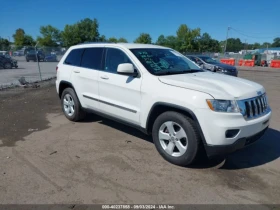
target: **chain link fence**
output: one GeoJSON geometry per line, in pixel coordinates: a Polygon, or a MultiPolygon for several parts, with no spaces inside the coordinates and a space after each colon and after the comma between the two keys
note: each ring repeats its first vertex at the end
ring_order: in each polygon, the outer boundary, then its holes
{"type": "MultiPolygon", "coordinates": [[[[0,45],[0,55],[6,59],[0,59],[0,88],[9,85],[20,85],[19,80],[23,78],[28,82],[32,82],[37,81],[48,79],[56,76],[56,68],[57,64],[67,50],[67,48],[58,46],[49,47],[43,46],[39,46],[35,48],[34,46],[25,46],[19,47],[9,46],[9,47],[0,45]],[[5,62],[9,62],[16,63],[16,65],[8,65],[4,66],[5,62]]],[[[206,55],[211,57],[219,61],[223,58],[234,58],[236,62],[234,63],[237,65],[240,59],[244,58],[245,54],[241,54],[237,53],[226,54],[214,52],[186,52],[185,55],[206,55]]],[[[272,60],[276,56],[272,55],[261,54],[261,60],[272,60]]]]}
{"type": "Polygon", "coordinates": [[[30,83],[48,79],[56,76],[56,66],[59,61],[67,50],[67,48],[54,46],[55,47],[37,46],[39,47],[28,46],[4,48],[0,45],[0,89],[10,86],[19,85],[23,85],[21,81],[27,81],[25,82],[30,83]]]}

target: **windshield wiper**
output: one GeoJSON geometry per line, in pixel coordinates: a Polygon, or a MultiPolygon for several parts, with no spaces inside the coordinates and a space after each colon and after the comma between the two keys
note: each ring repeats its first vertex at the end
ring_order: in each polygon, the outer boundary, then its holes
{"type": "Polygon", "coordinates": [[[177,74],[192,73],[203,72],[203,70],[194,69],[190,69],[188,70],[181,70],[177,71],[179,70],[174,71],[166,70],[162,71],[154,72],[155,75],[164,75],[177,74]]]}

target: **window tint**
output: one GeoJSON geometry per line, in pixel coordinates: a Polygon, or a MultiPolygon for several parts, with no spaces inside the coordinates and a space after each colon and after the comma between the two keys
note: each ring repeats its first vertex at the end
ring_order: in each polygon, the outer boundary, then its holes
{"type": "Polygon", "coordinates": [[[111,72],[113,73],[117,73],[117,69],[119,64],[126,63],[132,63],[125,53],[118,49],[110,48],[107,49],[105,64],[105,71],[111,72]]]}
{"type": "Polygon", "coordinates": [[[93,69],[101,69],[102,56],[103,48],[86,48],[83,54],[81,65],[81,67],[83,67],[93,69]]]}
{"type": "Polygon", "coordinates": [[[75,49],[71,51],[67,57],[64,63],[67,64],[76,66],[80,66],[81,58],[82,54],[84,49],[75,49]]]}

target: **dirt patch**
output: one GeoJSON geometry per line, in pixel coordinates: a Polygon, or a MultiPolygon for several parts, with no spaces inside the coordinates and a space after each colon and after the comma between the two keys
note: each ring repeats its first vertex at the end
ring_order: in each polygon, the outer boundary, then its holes
{"type": "Polygon", "coordinates": [[[40,87],[34,88],[15,88],[10,90],[4,91],[0,91],[0,135],[0,140],[2,140],[2,143],[0,143],[0,147],[8,146],[9,147],[14,146],[16,142],[23,139],[23,137],[33,132],[43,130],[47,128],[48,122],[45,117],[47,113],[57,113],[61,110],[58,96],[56,92],[55,85],[55,80],[51,80],[46,82],[40,83],[40,87]]]}

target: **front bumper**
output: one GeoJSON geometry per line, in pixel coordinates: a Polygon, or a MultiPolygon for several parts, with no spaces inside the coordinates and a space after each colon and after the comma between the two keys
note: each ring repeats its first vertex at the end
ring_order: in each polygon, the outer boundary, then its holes
{"type": "Polygon", "coordinates": [[[209,157],[222,156],[235,152],[235,151],[254,143],[255,142],[261,138],[264,134],[268,127],[265,128],[265,129],[252,136],[248,137],[241,138],[237,140],[237,141],[230,145],[220,145],[216,146],[212,145],[205,145],[205,149],[208,156],[209,157]]]}
{"type": "Polygon", "coordinates": [[[238,73],[236,72],[227,72],[223,73],[223,74],[237,77],[238,75],[238,73]]]}
{"type": "Polygon", "coordinates": [[[209,109],[196,109],[195,114],[199,123],[205,140],[204,143],[208,156],[215,155],[219,153],[224,154],[232,152],[245,146],[250,143],[246,143],[247,141],[251,142],[250,139],[254,139],[258,137],[258,134],[261,134],[269,125],[269,121],[271,117],[271,112],[270,108],[267,114],[255,119],[246,121],[241,113],[223,113],[215,112],[209,109]],[[233,137],[226,137],[226,132],[230,130],[239,130],[233,137]]]}

